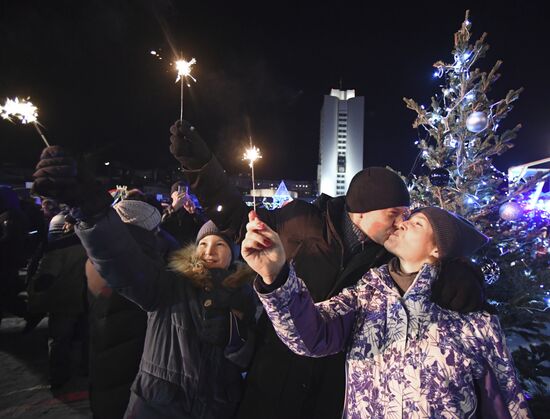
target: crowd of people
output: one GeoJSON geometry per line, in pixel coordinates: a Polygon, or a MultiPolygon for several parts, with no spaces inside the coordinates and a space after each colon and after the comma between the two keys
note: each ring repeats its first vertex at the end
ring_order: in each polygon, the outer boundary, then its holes
{"type": "MultiPolygon", "coordinates": [[[[81,342],[80,367],[89,370],[91,408],[94,418],[402,418],[520,418],[531,417],[497,318],[485,303],[482,273],[467,258],[489,239],[462,217],[437,207],[419,208],[410,213],[410,195],[401,177],[387,168],[368,167],[355,175],[344,197],[321,196],[313,204],[297,199],[278,209],[251,211],[196,129],[185,120],[171,126],[170,151],[181,165],[184,179],[171,187],[172,204],[162,215],[153,202],[137,190],[115,204],[111,195],[60,146],[45,148],[34,172],[33,192],[47,200],[59,202],[67,209],[50,218],[48,236],[33,250],[28,272],[26,307],[18,307],[17,272],[23,262],[12,257],[10,270],[2,268],[2,310],[26,315],[29,326],[48,314],[50,341],[50,385],[61,387],[72,374],[67,351],[75,340],[81,342]]],[[[2,239],[18,230],[28,234],[28,226],[15,227],[17,217],[2,194],[2,239]]],[[[26,241],[8,246],[13,255],[25,254],[26,241]]]]}

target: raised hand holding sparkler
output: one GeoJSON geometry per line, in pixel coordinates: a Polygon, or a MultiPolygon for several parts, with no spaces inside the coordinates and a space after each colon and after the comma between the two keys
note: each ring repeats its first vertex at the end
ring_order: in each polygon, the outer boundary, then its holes
{"type": "Polygon", "coordinates": [[[252,144],[252,139],[253,138],[249,137],[250,143],[250,148],[246,149],[246,150],[243,156],[243,160],[249,160],[249,165],[251,169],[252,183],[252,189],[253,205],[254,211],[256,210],[255,193],[255,185],[254,166],[254,162],[262,157],[258,148],[252,144]]]}
{"type": "Polygon", "coordinates": [[[181,103],[180,120],[183,120],[184,98],[184,78],[188,87],[190,87],[188,80],[189,77],[196,83],[196,79],[191,75],[191,69],[194,64],[196,64],[196,60],[197,59],[193,58],[189,61],[182,59],[175,62],[176,69],[178,73],[176,80],[176,83],[181,81],[181,103]]]}
{"type": "Polygon", "coordinates": [[[50,145],[41,130],[37,118],[38,118],[37,107],[33,105],[30,101],[24,99],[20,100],[16,97],[14,100],[10,99],[7,99],[4,106],[0,106],[0,116],[3,118],[13,122],[13,118],[19,119],[24,124],[32,123],[48,148],[50,145]]]}

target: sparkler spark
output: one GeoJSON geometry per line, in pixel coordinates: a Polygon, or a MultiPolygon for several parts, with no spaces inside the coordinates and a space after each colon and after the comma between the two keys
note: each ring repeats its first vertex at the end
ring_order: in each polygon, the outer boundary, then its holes
{"type": "Polygon", "coordinates": [[[260,150],[255,146],[250,147],[252,148],[246,149],[246,151],[243,155],[243,160],[248,160],[249,162],[249,166],[252,168],[255,161],[263,157],[262,156],[260,152],[260,150]]]}
{"type": "Polygon", "coordinates": [[[38,116],[38,109],[29,101],[24,99],[20,100],[16,97],[14,100],[10,99],[6,99],[6,103],[2,107],[0,104],[0,115],[2,118],[13,122],[12,117],[17,119],[24,124],[32,123],[48,148],[50,145],[39,127],[38,116]]]}
{"type": "Polygon", "coordinates": [[[32,104],[31,102],[24,99],[20,101],[17,97],[13,100],[11,99],[7,99],[5,105],[0,107],[1,117],[10,121],[11,123],[14,117],[20,120],[23,124],[32,123],[36,122],[38,116],[37,111],[37,107],[32,104]]]}
{"type": "Polygon", "coordinates": [[[190,78],[196,83],[196,79],[191,75],[192,65],[196,64],[196,60],[197,59],[193,58],[189,61],[182,59],[175,62],[176,69],[178,73],[176,81],[176,83],[185,78],[189,77],[190,78]]]}
{"type": "MultiPolygon", "coordinates": [[[[157,50],[152,50],[151,49],[150,54],[154,56],[158,59],[161,60],[163,59],[159,52],[155,51],[157,50]]],[[[159,50],[160,52],[160,49],[159,50]]]]}

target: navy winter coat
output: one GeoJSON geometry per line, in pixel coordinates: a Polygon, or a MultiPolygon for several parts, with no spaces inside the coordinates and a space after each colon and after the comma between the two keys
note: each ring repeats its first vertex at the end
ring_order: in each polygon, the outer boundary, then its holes
{"type": "MultiPolygon", "coordinates": [[[[254,317],[253,298],[250,285],[244,286],[234,277],[243,277],[242,273],[222,270],[214,270],[196,275],[207,279],[202,281],[167,268],[161,259],[151,259],[143,253],[115,212],[110,211],[93,225],[77,224],[77,232],[95,268],[111,287],[137,304],[148,312],[148,322],[144,348],[140,369],[132,389],[134,393],[126,413],[127,417],[151,417],[232,418],[242,395],[241,368],[227,358],[238,353],[249,353],[244,345],[233,344],[243,339],[237,333],[237,321],[232,309],[244,314],[243,319],[251,321],[254,317]],[[228,355],[230,346],[237,349],[228,355]]],[[[243,365],[247,362],[237,358],[236,363],[243,365]]]]}

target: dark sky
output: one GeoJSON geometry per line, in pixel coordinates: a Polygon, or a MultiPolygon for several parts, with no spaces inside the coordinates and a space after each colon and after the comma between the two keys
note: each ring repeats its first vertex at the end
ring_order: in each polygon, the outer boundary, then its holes
{"type": "MultiPolygon", "coordinates": [[[[319,118],[323,95],[339,85],[365,96],[365,165],[388,165],[408,173],[417,152],[413,142],[418,135],[411,125],[415,116],[401,101],[404,95],[425,104],[438,87],[431,65],[439,59],[450,61],[454,33],[460,26],[466,9],[470,7],[475,38],[488,31],[489,54],[479,65],[488,71],[497,58],[503,59],[502,76],[493,90],[493,98],[498,99],[509,89],[524,86],[525,91],[504,125],[524,124],[514,149],[496,160],[500,168],[550,156],[550,107],[548,14],[541,7],[514,2],[412,2],[404,8],[391,1],[372,6],[365,2],[298,3],[256,2],[254,6],[237,6],[233,2],[145,0],[48,1],[0,0],[0,99],[29,96],[39,108],[39,117],[51,142],[82,151],[97,151],[101,160],[121,160],[139,167],[176,165],[168,150],[168,128],[179,116],[179,86],[168,63],[173,57],[172,49],[198,61],[193,73],[199,81],[186,90],[186,118],[194,123],[231,173],[246,170],[240,159],[249,121],[253,137],[265,157],[257,169],[259,178],[315,179],[318,152],[319,118]],[[156,60],[148,51],[161,49],[164,61],[156,60]]],[[[0,153],[2,161],[33,166],[43,145],[32,127],[0,122],[0,153]]]]}

